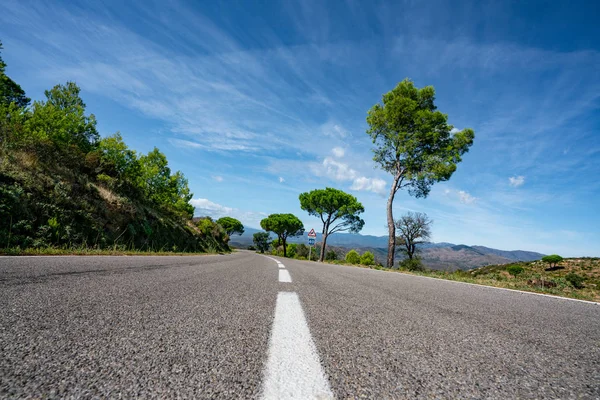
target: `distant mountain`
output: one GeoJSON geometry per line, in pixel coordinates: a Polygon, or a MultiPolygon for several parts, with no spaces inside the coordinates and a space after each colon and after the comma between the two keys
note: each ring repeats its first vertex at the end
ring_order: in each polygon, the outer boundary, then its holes
{"type": "MultiPolygon", "coordinates": [[[[438,243],[428,243],[421,245],[421,257],[424,264],[433,269],[445,270],[468,269],[489,265],[502,264],[518,261],[530,261],[540,259],[544,254],[528,251],[518,250],[508,251],[495,249],[482,246],[472,246],[443,242],[438,243]]],[[[332,246],[341,255],[351,249],[356,249],[361,252],[370,251],[374,253],[378,261],[384,263],[387,255],[387,236],[378,236],[342,233],[336,233],[328,238],[327,246],[332,246]]],[[[231,237],[230,245],[238,247],[247,247],[253,243],[253,234],[261,231],[253,228],[245,228],[244,234],[240,236],[235,235],[231,237]]],[[[288,243],[307,243],[307,238],[305,234],[303,237],[289,238],[288,243]]],[[[317,242],[321,241],[322,235],[317,233],[317,242]]],[[[397,251],[396,258],[401,259],[402,255],[397,251]]]]}

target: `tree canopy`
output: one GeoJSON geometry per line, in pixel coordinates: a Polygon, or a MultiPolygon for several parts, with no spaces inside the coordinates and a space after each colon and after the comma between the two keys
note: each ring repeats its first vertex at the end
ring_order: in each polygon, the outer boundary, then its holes
{"type": "Polygon", "coordinates": [[[253,240],[254,244],[258,250],[262,253],[264,253],[269,247],[269,242],[270,236],[268,232],[258,232],[253,234],[253,240]]]}
{"type": "Polygon", "coordinates": [[[299,198],[302,211],[307,211],[310,215],[315,216],[320,218],[323,224],[322,230],[323,238],[319,261],[323,261],[326,251],[326,245],[327,237],[333,233],[346,231],[357,233],[364,227],[364,221],[358,216],[365,211],[363,205],[353,196],[340,190],[332,188],[314,190],[300,194],[299,198]]]}
{"type": "Polygon", "coordinates": [[[448,180],[456,169],[456,165],[461,161],[461,156],[467,151],[474,141],[474,130],[467,128],[459,131],[447,122],[448,116],[438,111],[434,103],[435,91],[433,87],[416,88],[411,80],[405,79],[389,92],[383,95],[382,103],[375,104],[368,112],[367,121],[369,127],[367,131],[374,144],[374,161],[385,171],[391,174],[393,178],[387,205],[387,218],[389,234],[387,267],[393,267],[395,247],[395,227],[393,218],[392,207],[395,194],[400,188],[407,188],[409,194],[418,197],[426,197],[435,182],[448,180]]]}
{"type": "Polygon", "coordinates": [[[228,235],[230,236],[234,234],[242,235],[244,232],[244,227],[242,223],[238,220],[234,218],[230,217],[223,217],[215,221],[224,228],[228,235]]]}
{"type": "Polygon", "coordinates": [[[290,237],[302,235],[304,232],[304,225],[295,215],[287,213],[289,214],[272,214],[261,221],[260,226],[266,231],[275,233],[278,237],[279,242],[283,245],[284,258],[287,254],[286,250],[287,244],[287,238],[290,237]]]}
{"type": "MultiPolygon", "coordinates": [[[[19,107],[25,107],[29,105],[30,99],[25,96],[25,91],[5,73],[6,65],[0,54],[0,104],[7,105],[14,102],[19,107]]],[[[0,42],[0,50],[3,49],[1,40],[0,42]]]]}
{"type": "Polygon", "coordinates": [[[563,261],[563,257],[560,257],[562,256],[556,254],[552,254],[552,255],[543,256],[542,261],[550,265],[550,267],[554,267],[557,264],[563,261]]]}

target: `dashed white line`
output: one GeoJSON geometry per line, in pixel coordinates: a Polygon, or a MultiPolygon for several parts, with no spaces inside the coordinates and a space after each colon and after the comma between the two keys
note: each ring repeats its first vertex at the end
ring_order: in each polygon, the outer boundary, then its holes
{"type": "Polygon", "coordinates": [[[325,374],[321,366],[316,347],[313,341],[297,294],[293,292],[280,292],[277,297],[274,321],[270,340],[268,358],[264,375],[262,395],[262,399],[330,399],[334,398],[325,374]]]}
{"type": "Polygon", "coordinates": [[[287,270],[284,270],[280,269],[279,272],[279,282],[290,283],[292,282],[291,276],[287,270]]]}
{"type": "Polygon", "coordinates": [[[279,262],[278,263],[278,267],[281,269],[285,268],[285,265],[279,262]]]}

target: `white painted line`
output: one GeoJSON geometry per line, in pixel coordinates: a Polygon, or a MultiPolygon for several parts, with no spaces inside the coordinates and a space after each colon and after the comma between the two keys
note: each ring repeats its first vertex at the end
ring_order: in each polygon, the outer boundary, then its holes
{"type": "Polygon", "coordinates": [[[279,272],[279,282],[290,283],[292,282],[291,276],[287,270],[280,269],[279,272]]]}
{"type": "Polygon", "coordinates": [[[285,268],[285,265],[281,263],[278,263],[278,267],[281,269],[285,268]]]}
{"type": "Polygon", "coordinates": [[[274,321],[269,346],[268,358],[264,374],[263,387],[261,395],[262,399],[334,399],[327,379],[321,366],[316,347],[313,341],[297,294],[293,292],[280,292],[277,298],[274,321]]]}

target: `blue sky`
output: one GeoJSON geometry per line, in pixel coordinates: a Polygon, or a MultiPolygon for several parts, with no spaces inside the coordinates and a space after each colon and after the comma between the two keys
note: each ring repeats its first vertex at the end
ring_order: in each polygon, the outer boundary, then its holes
{"type": "Polygon", "coordinates": [[[246,1],[176,2],[151,1],[105,2],[20,2],[3,0],[0,15],[0,32],[8,74],[35,99],[43,99],[43,90],[71,79],[79,84],[89,111],[96,115],[102,136],[120,131],[130,147],[144,153],[156,146],[167,155],[172,169],[183,171],[189,180],[197,215],[232,215],[253,228],[269,213],[291,212],[299,216],[308,228],[319,228],[317,221],[299,209],[298,195],[303,191],[330,186],[350,192],[366,206],[364,234],[386,235],[385,206],[390,177],[374,166],[365,118],[367,110],[406,76],[420,86],[435,85],[439,110],[449,115],[449,122],[459,128],[470,127],[476,131],[475,143],[450,181],[436,184],[428,199],[414,199],[404,192],[397,196],[394,208],[396,217],[408,210],[426,212],[434,220],[433,241],[483,245],[503,249],[522,249],[573,256],[600,256],[600,51],[599,2],[494,2],[414,1],[374,2],[352,1],[250,2],[246,1]]]}

